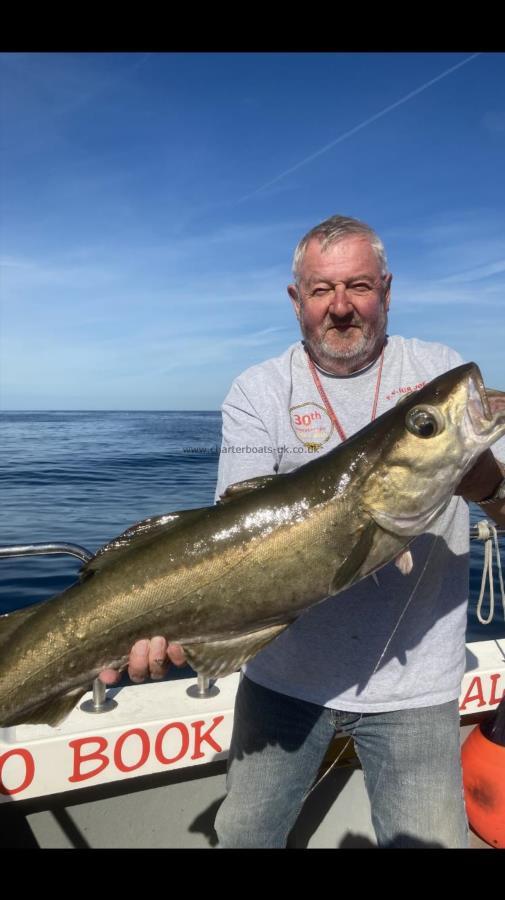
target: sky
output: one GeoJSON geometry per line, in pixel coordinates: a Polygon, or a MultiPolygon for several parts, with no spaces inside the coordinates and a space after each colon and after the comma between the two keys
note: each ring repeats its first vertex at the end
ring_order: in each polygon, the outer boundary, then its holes
{"type": "Polygon", "coordinates": [[[333,214],[351,215],[370,224],[384,241],[394,281],[388,333],[446,343],[480,365],[487,385],[505,390],[505,53],[0,53],[0,402],[3,410],[114,409],[219,409],[233,379],[246,368],[281,353],[300,336],[287,292],[294,246],[311,227],[333,214]]]}

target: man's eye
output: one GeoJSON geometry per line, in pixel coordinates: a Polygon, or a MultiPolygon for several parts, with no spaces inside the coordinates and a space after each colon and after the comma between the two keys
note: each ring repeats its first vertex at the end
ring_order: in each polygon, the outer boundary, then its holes
{"type": "Polygon", "coordinates": [[[312,291],[313,296],[322,296],[326,294],[330,291],[330,287],[320,287],[315,289],[312,291]]]}
{"type": "Polygon", "coordinates": [[[354,283],[349,286],[350,290],[360,293],[365,293],[370,291],[374,288],[369,284],[364,282],[354,283]]]}

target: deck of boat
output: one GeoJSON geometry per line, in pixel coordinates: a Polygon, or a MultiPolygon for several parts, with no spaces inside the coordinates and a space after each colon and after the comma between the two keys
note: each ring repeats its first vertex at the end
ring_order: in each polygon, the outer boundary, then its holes
{"type": "MultiPolygon", "coordinates": [[[[225,759],[205,765],[96,786],[30,800],[7,803],[0,805],[0,848],[134,848],[211,849],[218,844],[213,825],[217,810],[225,794],[225,759]]],[[[289,838],[288,847],[294,849],[377,848],[362,772],[356,759],[351,757],[342,765],[335,766],[308,799],[289,838]]],[[[470,842],[471,849],[493,849],[472,832],[470,842]]],[[[463,740],[473,725],[461,728],[463,740]]]]}

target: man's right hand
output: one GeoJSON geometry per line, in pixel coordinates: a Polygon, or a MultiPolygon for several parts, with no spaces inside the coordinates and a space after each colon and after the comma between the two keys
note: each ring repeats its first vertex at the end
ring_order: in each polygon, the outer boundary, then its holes
{"type": "MultiPolygon", "coordinates": [[[[178,666],[182,666],[187,662],[181,645],[177,643],[168,643],[166,639],[158,635],[150,640],[144,639],[136,642],[130,652],[128,667],[128,673],[131,680],[140,683],[148,677],[157,680],[161,680],[172,663],[178,666]]],[[[104,669],[99,676],[100,680],[109,686],[114,684],[119,680],[121,673],[113,669],[104,669]]]]}

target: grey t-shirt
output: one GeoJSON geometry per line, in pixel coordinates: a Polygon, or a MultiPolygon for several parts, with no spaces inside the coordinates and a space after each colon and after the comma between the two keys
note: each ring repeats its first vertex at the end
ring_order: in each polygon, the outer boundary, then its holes
{"type": "MultiPolygon", "coordinates": [[[[458,697],[465,664],[465,638],[468,588],[469,518],[467,502],[455,496],[442,516],[410,545],[414,566],[410,575],[404,576],[392,562],[378,572],[377,582],[370,577],[305,612],[292,625],[243,667],[248,677],[265,687],[321,705],[344,710],[370,712],[440,704],[458,697]]],[[[233,482],[264,474],[286,473],[315,457],[306,444],[320,444],[319,454],[326,453],[341,442],[313,381],[301,341],[295,343],[280,356],[246,370],[234,382],[223,404],[223,435],[216,498],[233,482]]],[[[387,338],[378,401],[377,416],[396,404],[397,399],[464,361],[455,351],[443,345],[395,336],[387,338]]],[[[365,370],[343,377],[319,371],[321,382],[347,437],[370,422],[379,368],[378,360],[365,370]]]]}

